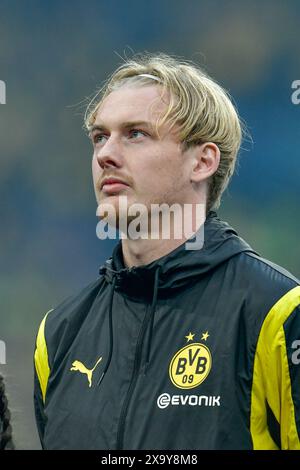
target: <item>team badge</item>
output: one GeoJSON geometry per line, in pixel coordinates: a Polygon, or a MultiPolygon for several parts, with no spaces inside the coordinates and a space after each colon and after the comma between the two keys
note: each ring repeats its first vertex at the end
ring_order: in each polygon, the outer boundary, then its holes
{"type": "MultiPolygon", "coordinates": [[[[174,355],[170,363],[169,370],[169,375],[172,382],[176,387],[183,389],[190,389],[198,386],[207,378],[212,366],[212,359],[210,351],[206,344],[198,342],[189,343],[194,340],[195,334],[190,333],[186,337],[188,343],[178,351],[174,355]]],[[[208,332],[202,334],[202,339],[206,341],[209,335],[208,332]]]]}

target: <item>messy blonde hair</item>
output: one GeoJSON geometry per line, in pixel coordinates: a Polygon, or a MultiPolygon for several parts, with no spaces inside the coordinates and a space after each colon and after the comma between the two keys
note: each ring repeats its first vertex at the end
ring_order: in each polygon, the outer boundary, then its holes
{"type": "Polygon", "coordinates": [[[192,63],[182,61],[162,53],[155,54],[139,54],[122,64],[108,79],[89,104],[85,114],[85,126],[88,132],[95,121],[97,112],[103,101],[111,92],[126,85],[160,85],[162,89],[161,98],[166,91],[169,96],[168,108],[165,113],[158,118],[156,130],[167,121],[172,128],[176,123],[179,127],[179,137],[184,149],[206,142],[214,142],[219,148],[221,157],[218,169],[210,178],[208,186],[207,203],[207,211],[211,209],[217,209],[220,205],[222,193],[226,188],[233,173],[242,138],[242,125],[237,112],[228,93],[200,68],[192,63]],[[140,76],[145,74],[153,76],[140,76]]]}

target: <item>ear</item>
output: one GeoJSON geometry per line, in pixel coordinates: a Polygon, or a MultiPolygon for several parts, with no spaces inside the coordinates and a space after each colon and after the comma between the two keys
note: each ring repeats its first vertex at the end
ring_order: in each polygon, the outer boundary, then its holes
{"type": "Polygon", "coordinates": [[[211,142],[207,142],[200,145],[193,147],[192,164],[192,170],[190,176],[191,182],[198,183],[202,181],[208,180],[210,176],[214,174],[217,170],[220,162],[220,151],[218,147],[215,143],[211,142]]]}

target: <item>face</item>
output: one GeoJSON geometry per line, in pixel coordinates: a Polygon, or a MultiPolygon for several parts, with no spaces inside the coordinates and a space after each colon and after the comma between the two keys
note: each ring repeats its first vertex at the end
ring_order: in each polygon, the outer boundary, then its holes
{"type": "Polygon", "coordinates": [[[156,120],[167,107],[167,98],[161,99],[159,85],[140,87],[136,86],[124,87],[113,92],[106,97],[97,113],[91,134],[94,149],[92,165],[94,188],[98,204],[109,204],[113,205],[118,215],[118,204],[120,196],[127,196],[127,205],[138,203],[145,205],[150,212],[151,204],[168,204],[189,202],[190,182],[190,169],[178,137],[178,128],[174,127],[170,132],[168,122],[159,128],[159,136],[154,132],[156,120]]]}

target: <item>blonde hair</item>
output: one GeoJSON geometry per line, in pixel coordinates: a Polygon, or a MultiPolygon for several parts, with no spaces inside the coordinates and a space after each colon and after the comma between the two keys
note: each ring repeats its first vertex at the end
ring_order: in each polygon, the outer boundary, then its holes
{"type": "Polygon", "coordinates": [[[185,149],[191,146],[207,142],[214,142],[219,148],[221,157],[218,169],[210,178],[208,186],[207,203],[207,210],[216,209],[220,206],[221,197],[228,184],[231,177],[234,172],[238,151],[240,147],[242,138],[242,123],[228,93],[201,69],[193,63],[182,61],[165,54],[151,54],[147,53],[137,55],[123,64],[112,74],[90,102],[85,113],[85,126],[88,131],[94,123],[97,112],[103,101],[112,91],[129,84],[150,85],[156,84],[162,86],[161,97],[166,91],[170,98],[166,112],[159,118],[156,124],[156,129],[167,121],[172,128],[176,123],[179,127],[179,137],[185,149]]]}

